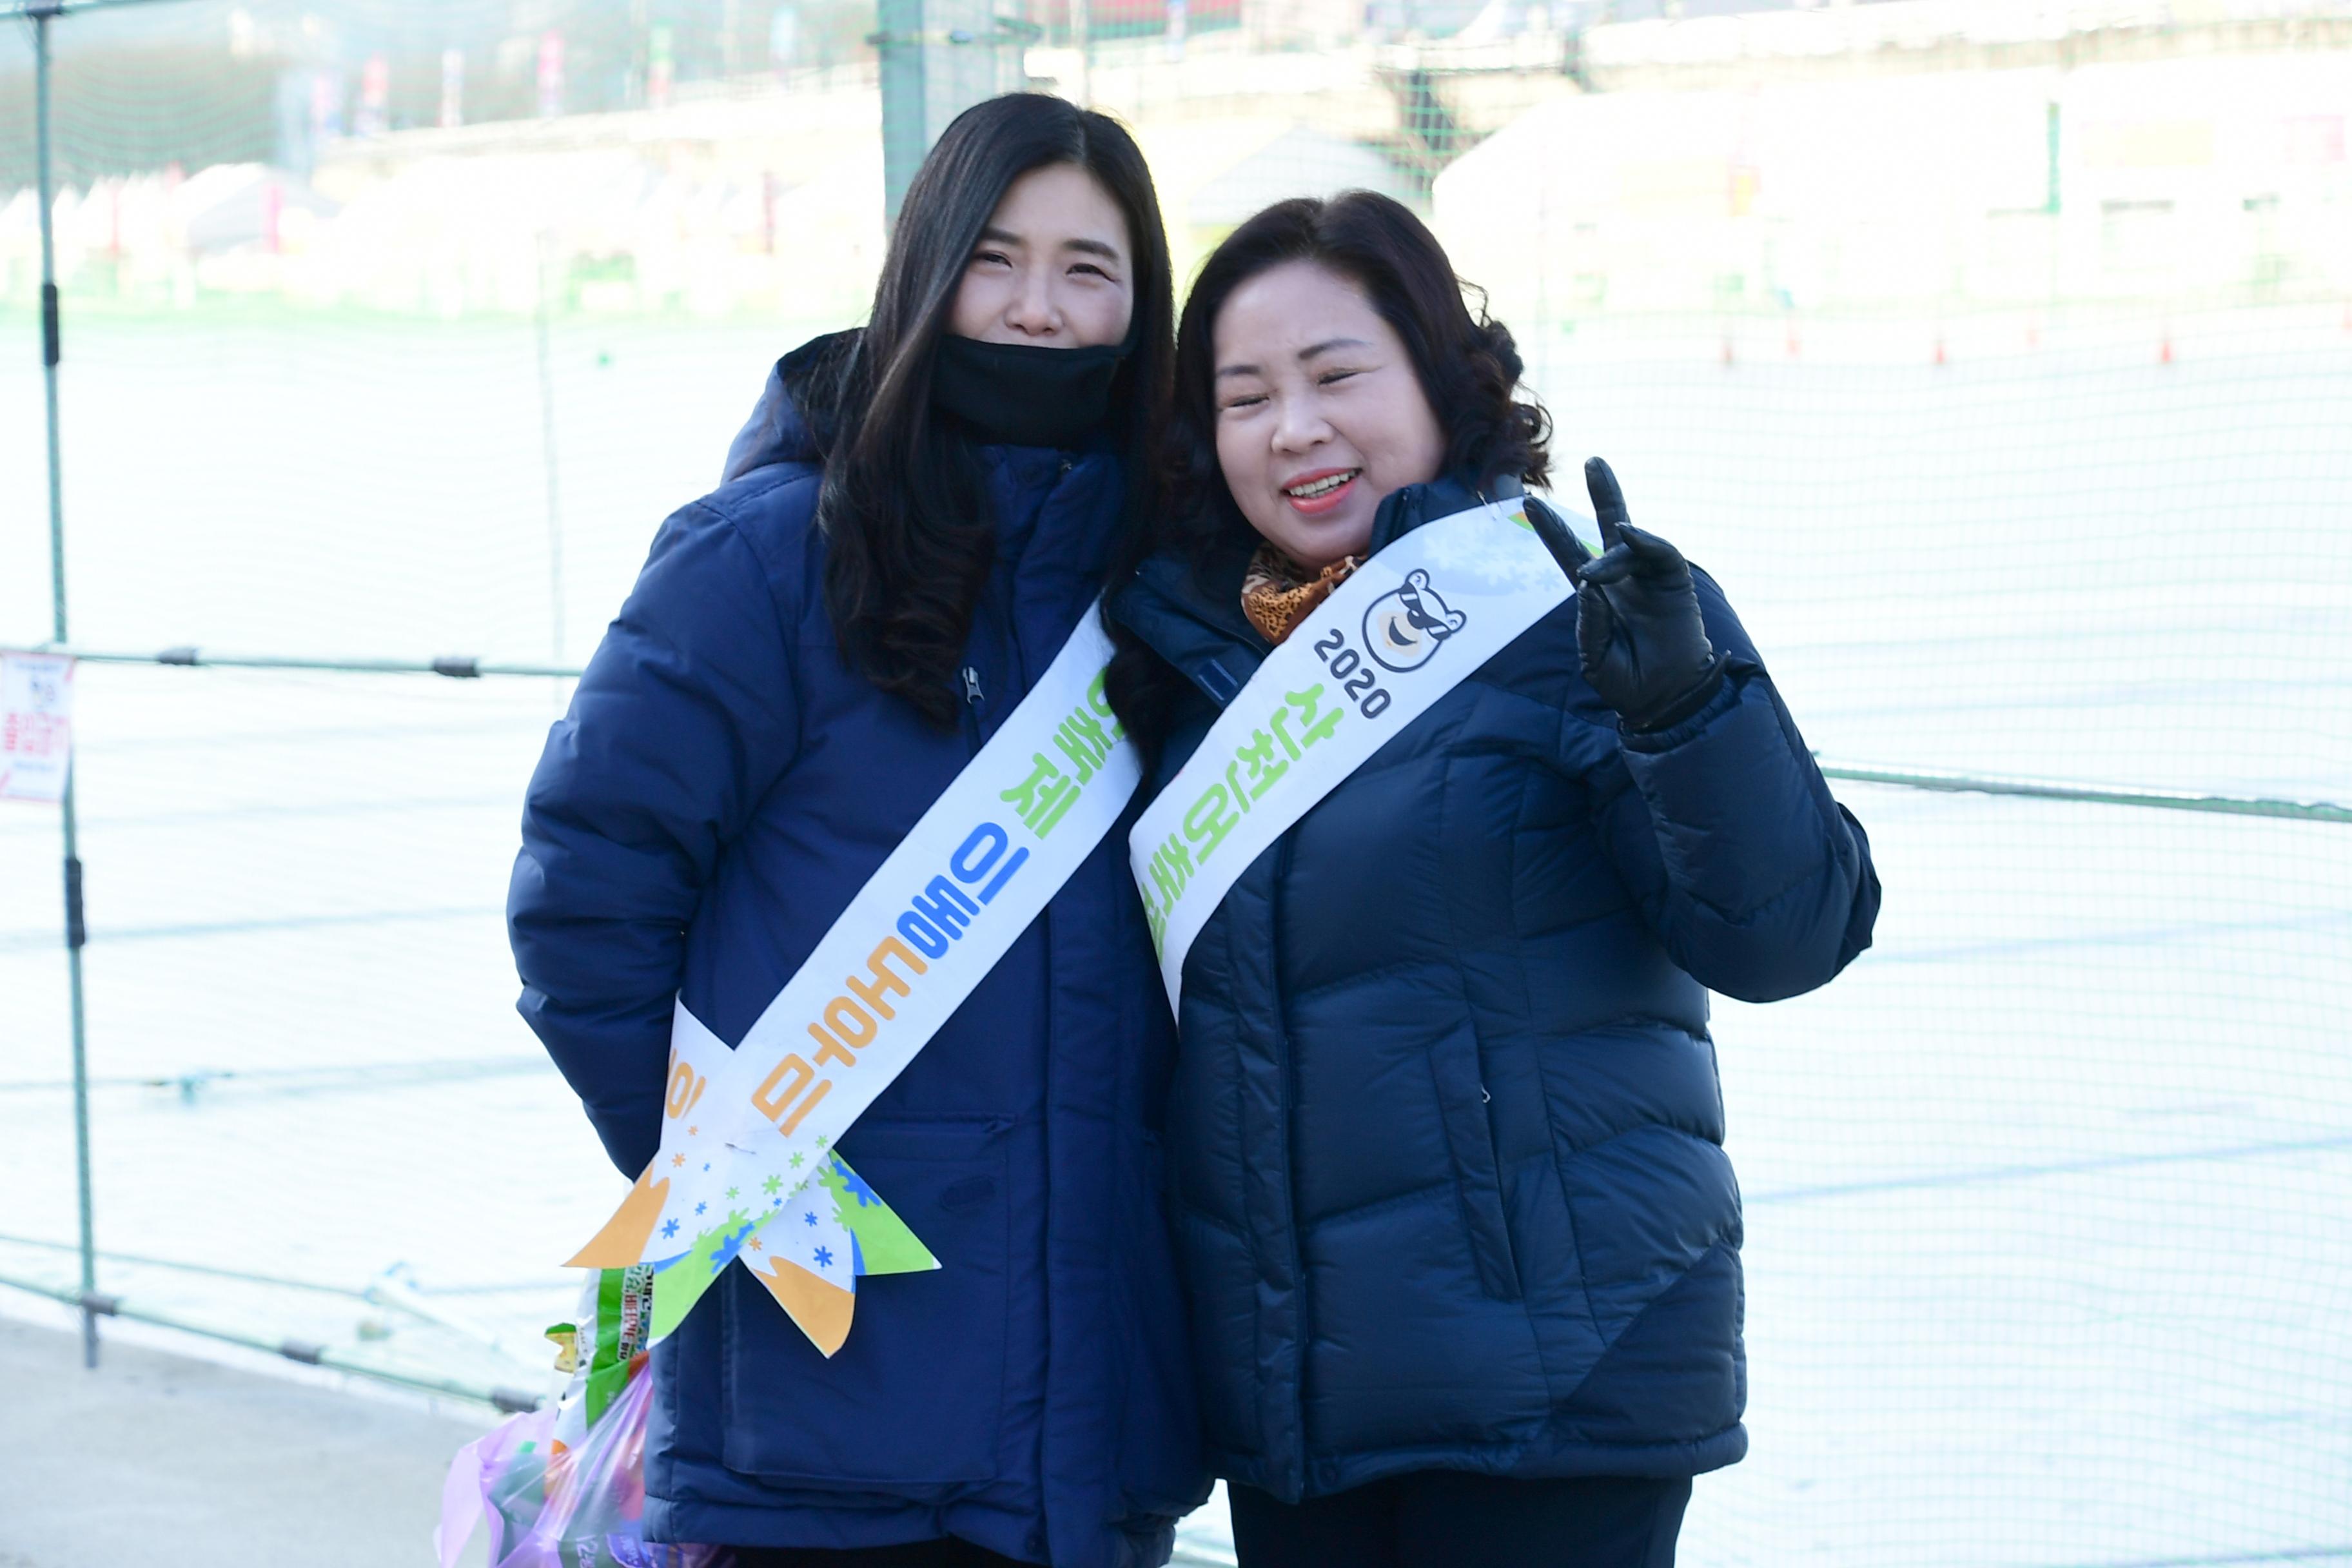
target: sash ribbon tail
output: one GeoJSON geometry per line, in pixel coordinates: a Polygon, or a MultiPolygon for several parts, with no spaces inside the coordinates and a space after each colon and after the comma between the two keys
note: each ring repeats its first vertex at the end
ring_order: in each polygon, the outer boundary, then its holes
{"type": "Polygon", "coordinates": [[[590,1268],[616,1268],[632,1267],[643,1261],[654,1231],[662,1215],[669,1187],[668,1178],[654,1179],[655,1165],[649,1164],[602,1229],[566,1263],[565,1267],[590,1268]]]}
{"type": "Polygon", "coordinates": [[[824,1357],[831,1358],[846,1341],[854,1316],[856,1293],[825,1281],[781,1258],[770,1258],[763,1268],[752,1269],[755,1276],[824,1357]]]}

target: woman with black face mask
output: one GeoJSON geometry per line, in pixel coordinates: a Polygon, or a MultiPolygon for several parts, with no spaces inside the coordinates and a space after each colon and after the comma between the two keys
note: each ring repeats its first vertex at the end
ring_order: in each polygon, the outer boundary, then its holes
{"type": "MultiPolygon", "coordinates": [[[[1135,143],[1114,121],[1046,96],[1015,95],[976,106],[949,127],[908,189],[866,324],[786,354],[728,459],[722,487],[669,518],[532,778],[509,912],[527,1018],[567,1076],[617,1166],[636,1177],[663,1140],[674,1009],[735,1047],[887,857],[1040,682],[1091,608],[1146,476],[1142,447],[1164,409],[1173,316],[1166,246],[1152,184],[1135,143]]],[[[852,1299],[797,1274],[800,1305],[753,1268],[728,1266],[651,1358],[656,1393],[645,1468],[651,1539],[733,1544],[748,1564],[1045,1563],[1085,1568],[1164,1562],[1176,1521],[1206,1495],[1159,1184],[1157,1134],[1173,1040],[1125,858],[1124,824],[1104,837],[837,1145],[859,1185],[890,1206],[940,1267],[861,1278],[852,1299]]],[[[988,888],[934,881],[852,985],[886,1019],[913,973],[951,974],[976,949],[961,942],[988,888]]],[[[833,1058],[848,1063],[875,1025],[844,992],[833,1058]]],[[[952,865],[960,878],[998,850],[976,836],[952,865]]],[[[1018,773],[993,817],[1035,807],[1018,773]]]]}

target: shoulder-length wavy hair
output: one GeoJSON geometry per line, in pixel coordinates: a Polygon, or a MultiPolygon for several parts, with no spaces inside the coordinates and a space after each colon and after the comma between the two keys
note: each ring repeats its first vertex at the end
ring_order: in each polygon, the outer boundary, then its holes
{"type": "Polygon", "coordinates": [[[931,409],[932,365],[969,258],[987,222],[1014,180],[1036,169],[1065,163],[1086,170],[1112,199],[1127,223],[1133,288],[1132,347],[1112,386],[1112,436],[1127,466],[1129,526],[1144,514],[1152,482],[1150,439],[1165,417],[1173,309],[1169,253],[1155,189],[1140,150],[1118,121],[1045,94],[1014,93],[969,108],[944,131],[910,183],[890,240],[866,326],[805,368],[791,389],[813,432],[825,469],[817,515],[826,536],[825,601],[845,658],[879,689],[905,698],[935,725],[952,726],[959,711],[953,681],[995,547],[971,437],[931,409]]]}
{"type": "MultiPolygon", "coordinates": [[[[1320,266],[1357,285],[1408,350],[1422,388],[1446,437],[1445,471],[1482,489],[1505,473],[1538,486],[1549,477],[1549,418],[1538,402],[1515,395],[1525,367],[1508,329],[1486,315],[1484,294],[1457,277],[1438,240],[1406,206],[1376,192],[1352,191],[1329,199],[1295,198],[1268,206],[1235,229],[1206,260],[1186,302],[1177,334],[1173,397],[1163,441],[1158,501],[1146,527],[1128,532],[1129,553],[1113,581],[1123,582],[1153,553],[1176,553],[1199,575],[1253,532],[1225,483],[1215,451],[1214,330],[1223,304],[1235,289],[1262,272],[1296,261],[1320,266]]],[[[1124,724],[1151,753],[1164,738],[1169,710],[1185,681],[1115,621],[1111,629],[1118,647],[1107,689],[1124,724]]]]}

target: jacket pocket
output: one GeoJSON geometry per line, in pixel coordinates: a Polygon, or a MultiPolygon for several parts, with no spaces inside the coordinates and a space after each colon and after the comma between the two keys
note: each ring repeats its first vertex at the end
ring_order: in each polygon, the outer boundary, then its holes
{"type": "Polygon", "coordinates": [[[940,1270],[861,1279],[851,1333],[834,1358],[824,1359],[755,1279],[731,1268],[725,1282],[721,1382],[724,1462],[730,1470],[787,1483],[842,1486],[921,1500],[941,1500],[998,1476],[1007,1370],[1010,1220],[1006,1177],[1006,1131],[1002,1121],[863,1122],[845,1140],[845,1153],[867,1184],[898,1214],[941,1263],[940,1270]]]}
{"type": "Polygon", "coordinates": [[[1518,1300],[1522,1292],[1503,1205],[1499,1171],[1475,1034],[1466,1026],[1456,1030],[1432,1047],[1429,1057],[1448,1141],[1464,1224],[1482,1286],[1489,1295],[1504,1300],[1518,1300]]]}

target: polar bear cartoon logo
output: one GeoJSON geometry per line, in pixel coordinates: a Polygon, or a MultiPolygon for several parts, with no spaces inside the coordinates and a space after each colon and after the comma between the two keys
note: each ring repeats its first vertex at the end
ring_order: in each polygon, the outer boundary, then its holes
{"type": "Polygon", "coordinates": [[[1469,619],[1464,612],[1451,610],[1431,584],[1428,572],[1417,569],[1410,573],[1402,585],[1376,600],[1365,615],[1363,637],[1374,658],[1385,668],[1399,674],[1413,670],[1428,661],[1444,641],[1462,630],[1469,619]]]}

